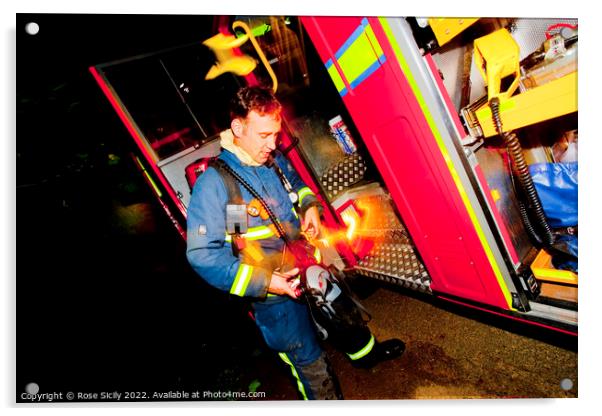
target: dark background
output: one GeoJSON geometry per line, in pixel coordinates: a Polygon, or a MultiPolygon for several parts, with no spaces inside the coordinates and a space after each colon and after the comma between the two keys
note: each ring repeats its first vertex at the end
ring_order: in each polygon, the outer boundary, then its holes
{"type": "Polygon", "coordinates": [[[30,381],[40,385],[40,393],[57,391],[126,391],[182,389],[243,390],[259,375],[254,366],[272,367],[272,359],[242,303],[207,285],[190,269],[185,257],[185,244],[157,202],[132,161],[133,141],[88,71],[89,66],[205,39],[213,32],[211,16],[56,15],[17,14],[17,350],[16,400],[30,381]],[[27,22],[38,22],[41,31],[33,37],[24,31],[27,22]]]}

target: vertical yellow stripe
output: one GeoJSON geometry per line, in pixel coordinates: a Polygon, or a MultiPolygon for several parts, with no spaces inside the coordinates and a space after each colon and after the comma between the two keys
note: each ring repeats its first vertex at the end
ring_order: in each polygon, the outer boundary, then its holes
{"type": "Polygon", "coordinates": [[[368,24],[365,32],[370,42],[372,47],[373,47],[377,57],[378,58],[383,55],[383,51],[370,25],[368,24]]]}
{"type": "Polygon", "coordinates": [[[141,169],[151,184],[157,196],[160,198],[162,197],[162,194],[155,182],[138,157],[136,156],[135,158],[141,169]]]}
{"type": "Polygon", "coordinates": [[[237,272],[235,279],[231,288],[230,293],[240,296],[244,296],[252,275],[253,267],[245,264],[241,263],[237,272]]]}
{"type": "Polygon", "coordinates": [[[329,66],[327,70],[327,71],[331,78],[335,86],[335,87],[339,93],[344,89],[345,89],[345,85],[335,65],[334,64],[329,66]]]}
{"type": "Polygon", "coordinates": [[[396,41],[386,18],[380,17],[379,20],[394,51],[402,71],[406,77],[416,97],[428,123],[435,137],[438,146],[444,158],[446,164],[449,170],[473,225],[500,287],[510,309],[512,309],[512,298],[495,259],[492,251],[487,242],[483,231],[480,225],[456,170],[443,142],[443,140],[425,101],[406,61],[396,41]]]}
{"type": "Polygon", "coordinates": [[[301,381],[297,371],[296,370],[294,366],[288,357],[285,353],[279,353],[280,358],[291,367],[292,373],[295,378],[296,378],[299,391],[300,391],[304,399],[304,400],[308,400],[303,383],[301,381]]]}

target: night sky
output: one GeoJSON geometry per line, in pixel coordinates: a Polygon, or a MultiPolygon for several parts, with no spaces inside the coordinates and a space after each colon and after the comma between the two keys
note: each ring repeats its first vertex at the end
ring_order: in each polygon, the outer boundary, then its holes
{"type": "Polygon", "coordinates": [[[242,303],[206,285],[186,263],[184,241],[166,217],[132,161],[133,141],[88,71],[89,66],[206,39],[213,30],[210,16],[49,15],[21,15],[17,15],[17,303],[17,395],[32,381],[40,385],[40,392],[78,390],[170,389],[206,386],[227,388],[240,381],[237,373],[241,364],[266,350],[242,303]],[[40,32],[33,37],[23,29],[30,20],[39,24],[40,32]]]}

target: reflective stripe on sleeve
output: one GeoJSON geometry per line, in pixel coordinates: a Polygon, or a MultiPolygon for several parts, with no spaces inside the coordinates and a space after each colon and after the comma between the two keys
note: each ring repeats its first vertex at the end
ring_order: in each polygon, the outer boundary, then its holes
{"type": "Polygon", "coordinates": [[[253,267],[245,264],[241,263],[238,270],[233,284],[230,290],[230,293],[242,297],[245,293],[252,276],[253,272],[253,267]]]}
{"type": "Polygon", "coordinates": [[[255,227],[248,229],[247,233],[243,234],[243,237],[249,240],[256,240],[269,238],[275,235],[273,232],[268,226],[258,226],[260,227],[255,227]]]}
{"type": "Polygon", "coordinates": [[[367,345],[357,352],[353,354],[347,354],[351,360],[357,360],[367,355],[373,348],[375,344],[375,340],[373,335],[371,335],[371,337],[367,345]]]}
{"type": "Polygon", "coordinates": [[[315,195],[311,189],[307,186],[302,188],[298,191],[299,201],[299,205],[301,205],[303,200],[306,196],[311,195],[315,196],[315,195]]]}
{"type": "MultiPolygon", "coordinates": [[[[241,238],[242,237],[248,240],[255,240],[266,239],[274,236],[275,235],[272,229],[268,226],[259,226],[257,227],[252,227],[247,230],[247,233],[241,234],[241,238]]],[[[232,237],[230,234],[226,234],[225,239],[226,242],[231,243],[232,241],[232,237]]]]}

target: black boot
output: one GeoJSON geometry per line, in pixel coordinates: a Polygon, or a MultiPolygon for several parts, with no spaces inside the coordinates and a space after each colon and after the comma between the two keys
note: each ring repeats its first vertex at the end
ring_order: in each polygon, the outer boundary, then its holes
{"type": "Polygon", "coordinates": [[[352,361],[352,363],[355,367],[362,368],[371,368],[383,361],[394,359],[402,355],[405,350],[405,343],[399,339],[394,338],[385,341],[376,343],[370,353],[358,360],[352,361]]]}
{"type": "Polygon", "coordinates": [[[393,338],[376,344],[375,347],[377,349],[376,353],[378,354],[379,361],[383,361],[387,360],[394,359],[402,355],[405,350],[405,343],[399,339],[393,338]]]}

